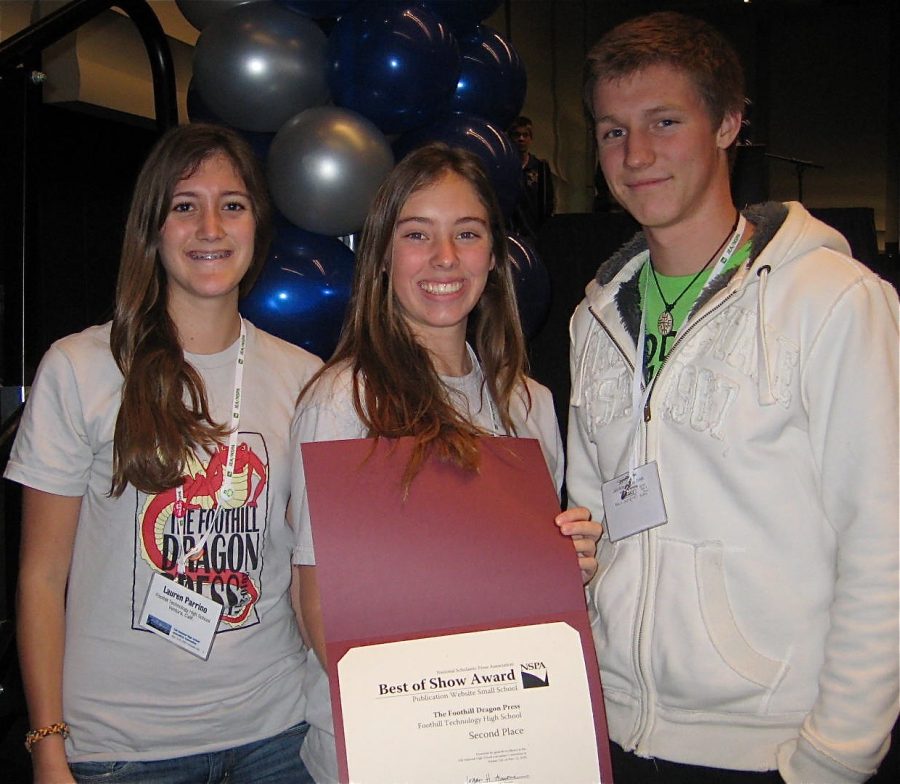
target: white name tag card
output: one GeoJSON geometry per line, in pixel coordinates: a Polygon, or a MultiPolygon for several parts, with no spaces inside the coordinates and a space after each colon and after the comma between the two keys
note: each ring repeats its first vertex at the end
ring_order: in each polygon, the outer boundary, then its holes
{"type": "Polygon", "coordinates": [[[160,573],[156,573],[151,580],[141,614],[141,626],[203,660],[207,660],[223,610],[223,605],[182,586],[160,573]]]}
{"type": "Polygon", "coordinates": [[[662,494],[657,464],[652,461],[637,468],[632,472],[623,474],[603,484],[602,489],[605,517],[605,525],[610,541],[616,541],[666,523],[667,517],[662,494]]]}

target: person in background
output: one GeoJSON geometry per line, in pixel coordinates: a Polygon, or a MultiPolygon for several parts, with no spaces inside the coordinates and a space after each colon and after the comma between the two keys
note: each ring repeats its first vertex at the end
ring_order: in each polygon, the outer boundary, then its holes
{"type": "Polygon", "coordinates": [[[533,123],[528,117],[520,116],[513,121],[507,132],[520,157],[521,167],[521,187],[519,199],[510,221],[510,229],[532,240],[536,239],[541,228],[554,211],[554,191],[552,174],[548,163],[531,154],[529,150],[533,141],[533,123]]]}
{"type": "MultiPolygon", "coordinates": [[[[486,174],[474,154],[440,144],[431,144],[412,152],[396,166],[376,195],[362,232],[349,307],[335,354],[303,392],[292,430],[295,496],[305,487],[299,445],[309,441],[412,436],[416,441],[406,477],[412,482],[421,463],[431,455],[470,471],[479,468],[479,437],[496,434],[538,439],[557,489],[564,478],[562,447],[550,392],[526,376],[524,339],[519,321],[501,212],[486,174]]],[[[302,622],[318,658],[311,662],[309,717],[311,728],[302,756],[318,784],[337,781],[337,762],[325,661],[321,610],[318,599],[311,527],[305,498],[299,509],[300,544],[296,556],[302,622]]],[[[585,582],[596,570],[595,545],[601,529],[586,509],[569,509],[554,520],[562,534],[572,538],[585,582]]]]}
{"type": "Polygon", "coordinates": [[[795,203],[765,203],[739,213],[729,193],[729,151],[738,136],[744,104],[743,74],[735,51],[711,25],[680,14],[663,12],[627,21],[604,36],[588,54],[584,95],[593,118],[600,165],[611,193],[642,226],[642,232],[601,265],[571,321],[571,377],[567,486],[571,503],[604,511],[605,534],[598,547],[599,570],[589,590],[617,782],[784,782],[791,784],[862,782],[874,773],[885,753],[898,710],[898,301],[894,289],[850,257],[846,239],[795,203]]]}
{"type": "Polygon", "coordinates": [[[251,288],[267,256],[270,210],[264,179],[250,147],[234,132],[217,126],[189,125],[170,130],[155,146],[138,177],[125,231],[113,321],[56,341],[40,364],[5,475],[25,486],[17,612],[20,661],[32,730],[26,735],[36,782],[102,781],[107,782],[298,784],[311,781],[298,756],[306,732],[304,680],[306,656],[290,602],[292,532],[285,522],[290,491],[288,437],[298,392],[322,364],[317,358],[260,330],[241,318],[237,300],[251,288]],[[198,642],[202,633],[180,620],[188,607],[214,619],[211,648],[198,642]],[[154,592],[181,603],[174,611],[151,603],[154,592]]]}

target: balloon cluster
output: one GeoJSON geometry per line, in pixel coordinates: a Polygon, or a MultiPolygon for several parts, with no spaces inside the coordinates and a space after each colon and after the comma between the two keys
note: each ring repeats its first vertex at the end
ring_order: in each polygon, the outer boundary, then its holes
{"type": "Polygon", "coordinates": [[[482,158],[506,212],[513,210],[520,186],[519,158],[503,130],[521,110],[526,90],[525,68],[516,52],[496,31],[479,23],[499,7],[500,0],[382,0],[175,0],[186,19],[201,31],[194,55],[194,75],[188,94],[189,119],[224,123],[242,131],[265,164],[272,198],[286,220],[280,222],[267,266],[244,308],[260,326],[326,357],[334,349],[348,295],[354,255],[335,238],[359,231],[376,191],[398,158],[430,140],[465,147],[482,158]]]}

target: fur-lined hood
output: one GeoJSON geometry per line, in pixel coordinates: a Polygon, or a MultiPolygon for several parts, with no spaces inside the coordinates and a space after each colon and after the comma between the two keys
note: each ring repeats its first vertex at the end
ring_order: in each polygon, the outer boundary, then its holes
{"type": "MultiPolygon", "coordinates": [[[[827,247],[848,255],[850,251],[845,239],[836,231],[814,218],[798,203],[767,202],[746,208],[742,213],[755,227],[748,261],[740,267],[725,272],[707,285],[691,311],[689,318],[735,278],[745,284],[756,277],[747,274],[764,253],[763,265],[768,265],[770,273],[810,251],[822,247],[827,247]]],[[[643,260],[637,258],[647,250],[647,243],[644,233],[640,232],[601,265],[585,292],[588,302],[595,311],[606,303],[608,297],[613,296],[622,324],[632,338],[636,340],[640,322],[640,301],[639,278],[643,260]]]]}

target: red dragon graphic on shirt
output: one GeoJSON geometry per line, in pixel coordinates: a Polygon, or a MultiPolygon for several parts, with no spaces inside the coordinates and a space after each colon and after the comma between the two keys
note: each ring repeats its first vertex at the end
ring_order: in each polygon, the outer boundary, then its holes
{"type": "Polygon", "coordinates": [[[232,628],[245,625],[259,598],[259,578],[266,510],[259,508],[268,477],[266,464],[243,437],[237,446],[230,498],[217,497],[224,483],[228,449],[220,445],[209,457],[205,467],[195,455],[188,466],[184,480],[184,516],[175,518],[176,492],[175,488],[148,497],[139,513],[141,555],[154,569],[225,605],[220,628],[232,628]],[[183,576],[177,574],[177,561],[181,555],[195,546],[208,529],[209,533],[205,544],[195,559],[188,560],[183,576]]]}

